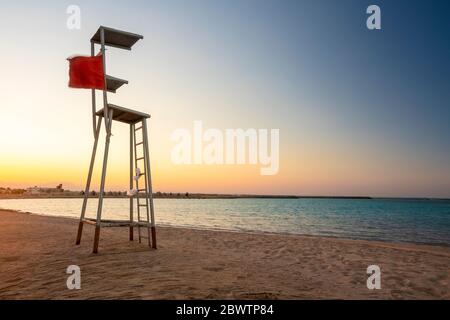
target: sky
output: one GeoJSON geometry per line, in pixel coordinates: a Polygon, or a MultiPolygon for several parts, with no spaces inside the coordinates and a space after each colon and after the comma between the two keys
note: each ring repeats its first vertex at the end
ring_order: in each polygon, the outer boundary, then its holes
{"type": "MultiPolygon", "coordinates": [[[[128,51],[111,48],[107,49],[107,74],[129,80],[129,84],[109,96],[109,102],[151,114],[149,136],[154,191],[175,192],[413,197],[450,197],[450,26],[448,1],[303,1],[211,0],[167,1],[40,1],[3,2],[0,14],[0,34],[2,41],[0,56],[0,187],[54,186],[60,183],[67,189],[80,190],[84,188],[93,143],[90,90],[68,89],[68,57],[77,54],[90,55],[90,38],[101,25],[142,34],[145,38],[128,51]],[[170,158],[175,144],[170,135],[180,127],[193,131],[193,121],[202,121],[204,128],[229,129],[280,129],[279,171],[276,175],[264,176],[260,174],[260,165],[249,164],[231,165],[176,165],[170,158]],[[368,30],[366,8],[373,3],[381,8],[381,30],[368,30]],[[81,10],[81,29],[67,29],[68,5],[78,5],[81,10]]],[[[128,186],[129,154],[129,127],[114,122],[107,176],[107,190],[126,190],[128,186]]],[[[98,187],[104,140],[102,131],[94,174],[94,189],[98,187]]]]}

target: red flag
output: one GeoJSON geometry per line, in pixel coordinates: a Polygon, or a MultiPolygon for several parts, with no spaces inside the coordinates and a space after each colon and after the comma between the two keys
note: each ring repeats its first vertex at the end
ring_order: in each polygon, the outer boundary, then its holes
{"type": "Polygon", "coordinates": [[[103,62],[102,55],[92,57],[82,56],[76,56],[68,59],[69,63],[69,87],[75,88],[94,89],[105,90],[104,79],[103,62]]]}

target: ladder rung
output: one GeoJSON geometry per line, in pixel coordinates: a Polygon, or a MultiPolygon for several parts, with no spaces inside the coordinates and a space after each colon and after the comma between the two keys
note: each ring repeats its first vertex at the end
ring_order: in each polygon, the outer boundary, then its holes
{"type": "Polygon", "coordinates": [[[136,128],[135,127],[135,131],[137,131],[143,128],[142,127],[141,125],[140,127],[136,128]]]}
{"type": "Polygon", "coordinates": [[[136,161],[144,159],[146,157],[140,157],[136,159],[136,161]]]}
{"type": "Polygon", "coordinates": [[[145,206],[146,208],[147,204],[139,204],[139,206],[144,207],[145,206]]]}
{"type": "Polygon", "coordinates": [[[146,189],[138,189],[138,191],[146,191],[146,189]]]}
{"type": "Polygon", "coordinates": [[[141,142],[137,143],[136,146],[138,146],[144,143],[142,140],[141,142]]]}

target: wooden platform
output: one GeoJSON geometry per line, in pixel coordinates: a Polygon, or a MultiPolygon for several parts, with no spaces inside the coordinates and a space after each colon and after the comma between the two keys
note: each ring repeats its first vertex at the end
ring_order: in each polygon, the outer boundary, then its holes
{"type": "MultiPolygon", "coordinates": [[[[114,120],[130,124],[133,124],[143,120],[143,119],[150,118],[150,115],[148,114],[133,110],[129,109],[119,106],[111,104],[108,104],[108,108],[109,110],[113,110],[113,120],[114,120]]],[[[97,112],[96,115],[103,117],[104,113],[103,108],[97,112]]]]}
{"type": "Polygon", "coordinates": [[[122,49],[131,50],[132,46],[139,40],[144,38],[142,37],[144,36],[136,34],[111,28],[102,26],[101,25],[97,31],[91,39],[91,42],[99,44],[101,43],[100,32],[102,28],[104,30],[105,40],[105,45],[115,47],[122,49]]]}
{"type": "MultiPolygon", "coordinates": [[[[136,227],[140,226],[141,227],[147,227],[148,229],[152,225],[148,222],[136,222],[138,221],[131,222],[128,220],[101,220],[100,225],[100,227],[136,227]]],[[[83,223],[96,226],[97,225],[96,220],[97,219],[84,218],[82,221],[83,223]]]]}
{"type": "Polygon", "coordinates": [[[120,88],[122,85],[127,84],[128,84],[128,81],[123,79],[118,78],[108,75],[105,76],[106,80],[107,91],[112,93],[116,93],[116,90],[120,88]]]}

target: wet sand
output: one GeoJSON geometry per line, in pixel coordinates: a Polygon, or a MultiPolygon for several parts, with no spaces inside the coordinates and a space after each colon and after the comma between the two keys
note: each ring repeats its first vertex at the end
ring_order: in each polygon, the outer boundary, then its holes
{"type": "Polygon", "coordinates": [[[50,217],[0,210],[0,299],[450,299],[450,248],[446,247],[326,238],[320,237],[265,234],[254,234],[162,227],[158,228],[158,250],[152,250],[145,243],[129,242],[127,228],[104,228],[101,232],[99,254],[92,254],[94,228],[85,224],[81,246],[74,245],[78,221],[73,219],[50,217]],[[367,266],[374,264],[381,267],[381,290],[367,290],[367,266]],[[78,265],[81,269],[81,290],[68,290],[66,268],[70,265],[78,265]]]}

